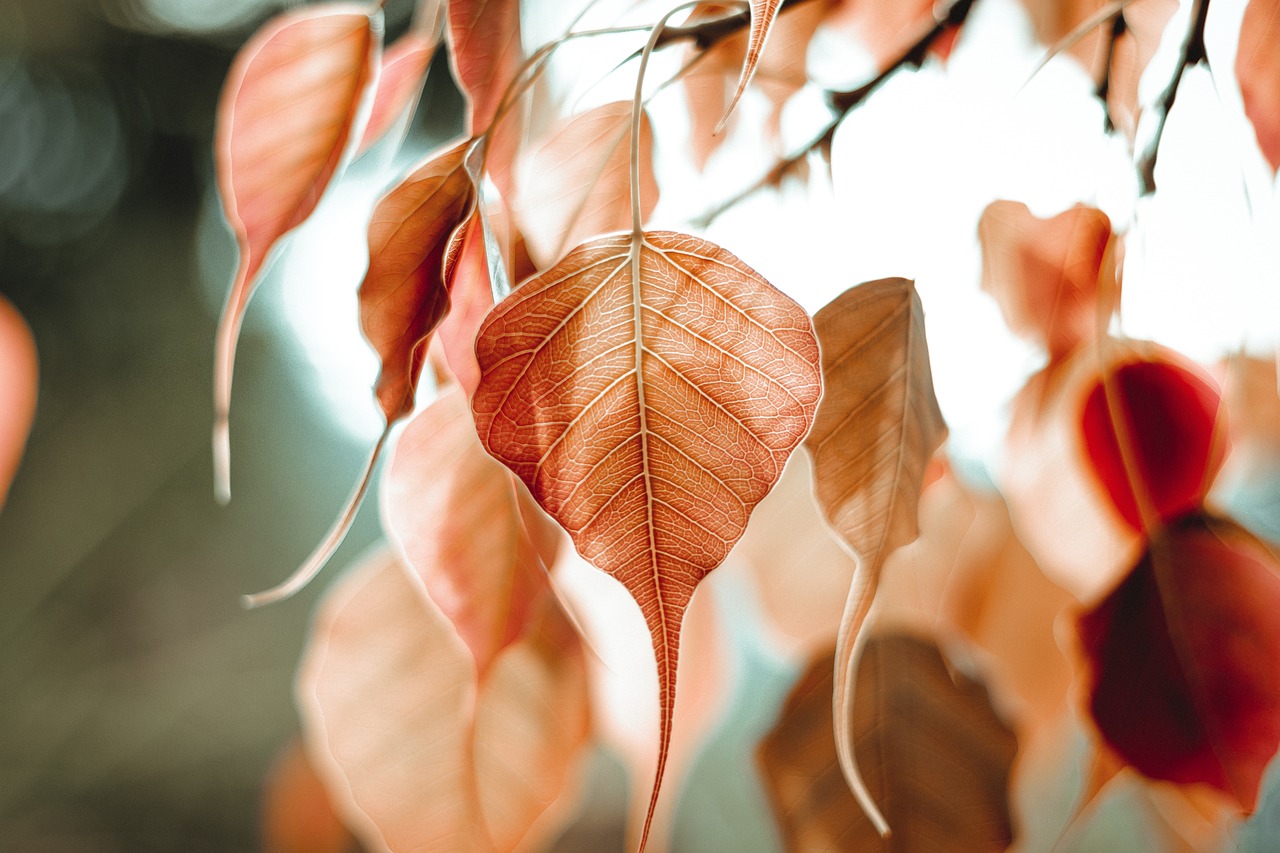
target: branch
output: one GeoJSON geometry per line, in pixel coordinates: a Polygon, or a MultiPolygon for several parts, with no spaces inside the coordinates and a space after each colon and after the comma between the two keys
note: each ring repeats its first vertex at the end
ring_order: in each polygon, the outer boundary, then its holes
{"type": "Polygon", "coordinates": [[[1141,185],[1141,196],[1153,194],[1156,188],[1154,173],[1160,144],[1169,113],[1175,101],[1180,84],[1187,69],[1200,64],[1209,67],[1204,37],[1208,10],[1210,0],[1195,0],[1187,33],[1182,45],[1178,62],[1170,82],[1162,93],[1155,106],[1159,116],[1155,133],[1138,163],[1138,168],[1141,185]]]}
{"type": "Polygon", "coordinates": [[[1117,42],[1126,33],[1128,26],[1122,10],[1112,19],[1107,41],[1103,69],[1095,88],[1095,96],[1102,104],[1104,111],[1104,132],[1110,135],[1115,129],[1114,119],[1108,100],[1112,79],[1114,61],[1117,42]]]}
{"type": "MultiPolygon", "coordinates": [[[[655,45],[655,50],[671,44],[691,40],[700,50],[706,50],[721,40],[749,26],[751,18],[749,8],[745,6],[741,11],[695,24],[664,28],[655,45]]],[[[782,0],[779,14],[810,1],[811,0],[782,0]]]]}

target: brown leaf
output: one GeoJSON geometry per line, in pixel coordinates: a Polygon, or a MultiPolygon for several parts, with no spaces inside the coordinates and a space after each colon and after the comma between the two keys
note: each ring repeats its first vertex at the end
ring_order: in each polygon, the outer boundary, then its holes
{"type": "Polygon", "coordinates": [[[381,138],[396,122],[410,112],[417,102],[426,73],[438,43],[439,38],[412,31],[403,36],[386,51],[382,58],[381,69],[369,119],[359,146],[360,151],[366,150],[381,138]]]}
{"type": "Polygon", "coordinates": [[[311,764],[300,741],[292,740],[276,760],[267,777],[263,791],[262,850],[266,853],[354,853],[357,847],[354,837],[337,816],[327,792],[311,764]]]}
{"type": "Polygon", "coordinates": [[[857,39],[872,56],[877,68],[882,70],[935,24],[933,13],[935,5],[931,0],[839,0],[828,18],[828,25],[857,39]]]}
{"type": "Polygon", "coordinates": [[[408,422],[388,463],[381,494],[387,529],[430,597],[450,621],[472,653],[482,677],[501,650],[522,637],[535,600],[545,590],[547,569],[554,563],[560,530],[545,517],[506,469],[487,454],[477,438],[465,397],[458,389],[447,392],[408,422]]]}
{"type": "Polygon", "coordinates": [[[3,508],[9,488],[18,469],[35,413],[38,385],[38,370],[35,344],[30,331],[22,317],[4,297],[0,295],[0,509],[3,508]]]}
{"type": "Polygon", "coordinates": [[[478,431],[487,449],[517,473],[540,503],[570,534],[581,555],[625,585],[640,606],[653,639],[659,678],[661,750],[646,829],[656,802],[670,735],[681,620],[698,581],[721,563],[744,529],[751,509],[780,477],[785,461],[810,427],[821,388],[816,341],[806,313],[726,250],[700,239],[674,232],[639,232],[589,241],[515,291],[486,320],[476,347],[483,378],[472,402],[478,431]]]}
{"type": "Polygon", "coordinates": [[[301,224],[311,213],[360,134],[356,122],[375,77],[380,52],[382,13],[348,5],[319,5],[284,13],[264,27],[237,53],[221,95],[214,150],[220,200],[241,252],[239,265],[217,332],[214,382],[216,487],[221,500],[229,497],[228,421],[235,348],[243,316],[259,273],[270,250],[284,234],[301,224]]]}
{"type": "Polygon", "coordinates": [[[1252,123],[1260,149],[1275,174],[1280,168],[1280,3],[1275,0],[1249,0],[1241,25],[1235,72],[1240,85],[1246,114],[1252,123]]]}
{"type": "MultiPolygon", "coordinates": [[[[549,137],[523,154],[517,166],[518,191],[513,208],[532,258],[540,268],[559,260],[569,247],[577,246],[589,238],[630,228],[631,220],[629,189],[630,156],[629,151],[632,105],[629,101],[615,101],[566,120],[549,137]]],[[[653,168],[653,132],[647,112],[642,112],[640,135],[640,193],[642,218],[648,218],[658,202],[658,189],[653,168]]]]}
{"type": "Polygon", "coordinates": [[[480,381],[480,370],[475,358],[475,339],[484,318],[495,304],[480,214],[477,209],[452,236],[445,260],[444,280],[449,293],[451,309],[440,325],[436,335],[449,370],[469,397],[473,394],[480,381]]]}
{"type": "Polygon", "coordinates": [[[381,553],[341,580],[321,605],[298,676],[297,693],[308,750],[341,815],[370,850],[425,850],[462,853],[483,849],[510,851],[525,843],[533,847],[561,817],[558,806],[588,733],[588,699],[582,651],[572,630],[555,606],[542,607],[528,636],[506,650],[480,685],[471,656],[439,609],[429,601],[398,559],[381,553]]]}
{"type": "Polygon", "coordinates": [[[427,159],[377,203],[369,228],[370,265],[358,292],[363,333],[379,354],[382,367],[377,386],[377,397],[389,424],[413,410],[415,392],[426,353],[427,339],[449,311],[449,295],[445,278],[445,259],[450,240],[474,208],[475,191],[463,165],[468,146],[465,142],[427,159]]]}
{"type": "Polygon", "coordinates": [[[781,5],[781,0],[749,0],[750,16],[750,23],[744,60],[738,83],[724,115],[720,120],[719,127],[723,125],[752,80],[781,5]]]}
{"type": "MultiPolygon", "coordinates": [[[[866,283],[847,290],[816,314],[813,322],[822,345],[822,368],[827,391],[806,444],[814,460],[815,492],[827,521],[859,554],[859,571],[851,588],[837,639],[836,706],[852,713],[851,692],[855,666],[855,642],[870,606],[883,562],[891,552],[918,535],[917,506],[927,464],[948,433],[934,394],[925,335],[922,305],[911,281],[895,278],[866,283]]],[[[836,741],[850,785],[859,786],[852,747],[846,726],[837,726],[836,741]]]]}
{"type": "Polygon", "coordinates": [[[859,667],[857,697],[851,726],[860,764],[868,769],[868,781],[877,800],[884,803],[893,834],[883,840],[852,799],[838,764],[832,733],[832,654],[815,660],[793,690],[774,729],[762,743],[758,755],[772,803],[789,850],[828,853],[835,851],[946,851],[988,853],[1005,850],[1014,838],[1008,803],[1009,770],[1017,749],[1017,739],[992,709],[984,685],[954,670],[932,642],[907,634],[872,635],[859,667]]]}
{"type": "Polygon", "coordinates": [[[1045,347],[1053,361],[1064,357],[1078,346],[1104,332],[1118,296],[1110,220],[1102,211],[1080,205],[1046,220],[1035,217],[1023,203],[996,200],[985,209],[977,226],[983,254],[982,288],[996,298],[1009,329],[1033,339],[1045,347]]]}

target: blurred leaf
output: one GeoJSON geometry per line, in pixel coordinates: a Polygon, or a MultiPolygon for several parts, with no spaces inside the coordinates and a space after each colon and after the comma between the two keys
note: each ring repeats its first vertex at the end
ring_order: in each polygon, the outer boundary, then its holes
{"type": "Polygon", "coordinates": [[[263,795],[263,853],[353,853],[357,848],[355,839],[337,816],[326,790],[311,764],[300,741],[295,740],[290,742],[269,771],[263,795]]]}
{"type": "Polygon", "coordinates": [[[35,342],[24,320],[7,300],[0,296],[0,510],[4,505],[6,496],[20,463],[35,413],[38,387],[38,369],[35,342]]]}
{"type": "Polygon", "coordinates": [[[1241,90],[1246,114],[1253,125],[1260,150],[1272,169],[1273,175],[1280,169],[1280,3],[1275,0],[1251,0],[1246,7],[1241,25],[1235,71],[1241,90]]]}
{"type": "Polygon", "coordinates": [[[364,151],[380,139],[400,119],[406,116],[416,102],[439,39],[411,31],[390,46],[382,58],[381,69],[369,119],[359,146],[360,151],[364,151]]]}
{"type": "Polygon", "coordinates": [[[494,119],[507,88],[515,78],[523,54],[520,33],[520,12],[518,0],[448,0],[448,25],[455,76],[467,98],[470,107],[468,125],[470,133],[477,134],[486,130],[494,119]]]}

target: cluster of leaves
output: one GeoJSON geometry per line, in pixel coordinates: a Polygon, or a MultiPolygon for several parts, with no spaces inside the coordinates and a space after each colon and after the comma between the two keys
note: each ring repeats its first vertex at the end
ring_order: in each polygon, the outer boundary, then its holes
{"type": "MultiPolygon", "coordinates": [[[[466,136],[419,162],[381,197],[368,228],[369,266],[359,290],[360,324],[382,363],[375,393],[387,425],[353,498],[328,537],[291,578],[249,603],[276,601],[308,582],[340,543],[385,446],[393,446],[380,493],[391,548],[347,576],[325,599],[298,680],[307,754],[347,829],[371,849],[540,849],[573,811],[576,763],[603,722],[578,612],[591,626],[593,602],[565,600],[561,567],[583,559],[617,580],[638,605],[657,670],[653,778],[633,829],[641,850],[662,821],[659,788],[689,752],[674,722],[682,632],[697,635],[695,588],[735,553],[773,621],[812,663],[759,753],[780,823],[792,847],[824,850],[881,837],[894,849],[1003,849],[1017,835],[1010,804],[1018,769],[1074,719],[1097,737],[1087,804],[1124,768],[1192,790],[1217,789],[1219,818],[1254,809],[1264,766],[1280,745],[1280,681],[1267,670],[1279,649],[1280,566],[1263,544],[1204,506],[1229,444],[1219,381],[1177,353],[1109,333],[1119,290],[1119,240],[1103,212],[1081,206],[1044,221],[1016,202],[994,202],[982,217],[983,281],[1012,328],[1043,346],[1048,363],[1018,397],[999,497],[970,493],[946,463],[946,429],[933,389],[921,300],[911,280],[892,278],[855,285],[812,316],[727,250],[693,234],[649,228],[659,193],[647,96],[674,81],[686,88],[695,160],[705,164],[744,91],[760,89],[778,112],[806,81],[801,56],[819,26],[864,39],[880,70],[860,88],[828,94],[830,123],[721,210],[828,152],[836,127],[893,73],[946,59],[977,1],[869,4],[824,0],[687,4],[635,24],[576,31],[526,54],[518,0],[420,0],[411,31],[383,52],[379,9],[319,3],[272,20],[236,58],[219,112],[218,185],[242,255],[217,340],[215,451],[220,496],[229,497],[228,418],[236,334],[269,253],[308,215],[347,162],[405,123],[436,47],[444,44],[467,103],[466,136]],[[617,58],[635,65],[635,97],[551,118],[529,108],[557,51],[573,39],[649,33],[644,48],[617,58]],[[802,603],[837,588],[847,600],[839,620],[827,625],[802,603]],[[673,79],[645,86],[654,53],[677,53],[684,63],[673,79]],[[1068,649],[1058,647],[1053,624],[1065,614],[1074,628],[1068,649]],[[417,398],[427,369],[442,390],[429,402],[417,398]]],[[[1117,133],[1133,132],[1138,77],[1172,11],[1156,1],[1031,4],[1044,40],[1102,57],[1096,85],[1117,133]]],[[[1275,167],[1279,26],[1275,0],[1251,0],[1237,70],[1261,148],[1275,167]]],[[[1207,0],[1195,0],[1178,69],[1157,108],[1167,115],[1185,68],[1202,61],[1207,0]]],[[[1153,175],[1159,135],[1134,161],[1153,175]]],[[[712,714],[716,702],[695,695],[680,706],[712,714]]]]}

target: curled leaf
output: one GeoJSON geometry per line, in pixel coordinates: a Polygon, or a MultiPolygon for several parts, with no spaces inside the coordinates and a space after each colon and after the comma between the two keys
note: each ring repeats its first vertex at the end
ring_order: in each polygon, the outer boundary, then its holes
{"type": "Polygon", "coordinates": [[[216,488],[221,500],[229,498],[228,422],[235,348],[243,316],[266,256],[281,237],[307,219],[359,136],[363,104],[376,77],[382,30],[381,13],[349,5],[318,5],[284,13],[268,24],[236,55],[221,96],[214,149],[220,199],[240,250],[239,266],[217,331],[214,392],[215,415],[214,434],[216,488]]]}
{"type": "Polygon", "coordinates": [[[1260,148],[1274,175],[1280,168],[1280,3],[1275,0],[1251,0],[1246,7],[1241,25],[1235,71],[1241,90],[1245,112],[1252,124],[1260,148]]]}
{"type": "Polygon", "coordinates": [[[558,805],[588,730],[587,687],[581,648],[559,609],[542,606],[527,637],[507,649],[481,684],[470,655],[438,608],[426,598],[396,558],[378,554],[343,579],[322,603],[298,674],[297,693],[309,753],[345,821],[370,850],[424,850],[465,853],[481,849],[512,851],[523,844],[534,847],[560,818],[558,805]]]}
{"type": "Polygon", "coordinates": [[[23,319],[7,300],[0,296],[0,508],[2,508],[10,485],[18,469],[35,413],[37,393],[37,359],[35,345],[30,330],[23,319]]]}
{"type": "Polygon", "coordinates": [[[667,232],[638,232],[593,240],[572,251],[562,262],[530,279],[494,310],[482,328],[476,350],[483,376],[472,403],[478,432],[487,449],[521,477],[540,504],[568,531],[581,555],[622,583],[639,604],[652,638],[659,678],[660,753],[644,838],[652,818],[670,739],[681,621],[698,581],[721,563],[744,529],[751,510],[779,478],[788,456],[810,428],[822,386],[811,323],[803,310],[726,250],[695,237],[667,232]]]}

